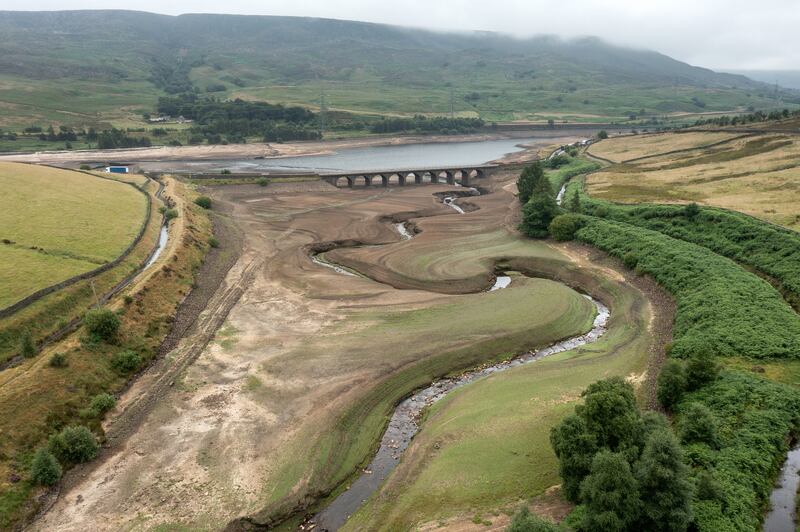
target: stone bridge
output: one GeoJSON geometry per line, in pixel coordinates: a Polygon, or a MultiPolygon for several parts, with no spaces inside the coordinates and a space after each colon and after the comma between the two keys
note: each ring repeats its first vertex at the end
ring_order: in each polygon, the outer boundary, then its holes
{"type": "Polygon", "coordinates": [[[457,183],[463,186],[472,186],[475,180],[487,177],[493,171],[498,168],[498,165],[474,165],[449,168],[433,168],[349,172],[343,173],[320,174],[320,178],[337,187],[346,182],[348,187],[354,187],[358,185],[367,186],[403,186],[407,184],[442,183],[453,185],[457,183]]]}

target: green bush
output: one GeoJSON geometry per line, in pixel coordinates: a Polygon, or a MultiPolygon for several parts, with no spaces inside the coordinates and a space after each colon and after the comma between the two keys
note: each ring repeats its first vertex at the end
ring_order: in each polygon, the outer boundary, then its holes
{"type": "Polygon", "coordinates": [[[37,350],[31,334],[29,331],[24,331],[22,335],[20,342],[20,353],[23,357],[27,358],[31,358],[35,356],[37,352],[37,350]]]}
{"type": "Polygon", "coordinates": [[[687,386],[689,390],[694,390],[698,389],[702,386],[711,382],[716,379],[719,372],[719,366],[711,356],[703,353],[698,353],[687,360],[686,368],[687,386]]]}
{"type": "Polygon", "coordinates": [[[117,315],[109,309],[101,308],[88,310],[83,319],[83,323],[89,334],[94,340],[110,342],[115,340],[120,325],[120,321],[117,315]]]}
{"type": "Polygon", "coordinates": [[[702,443],[707,445],[712,448],[716,447],[718,443],[718,424],[716,418],[708,407],[700,403],[693,402],[686,405],[681,409],[681,413],[679,425],[679,432],[683,443],[702,443]]]}
{"type": "Polygon", "coordinates": [[[93,459],[97,454],[99,448],[94,434],[85,426],[68,426],[59,433],[51,436],[48,442],[48,450],[63,463],[82,463],[93,459]]]}
{"type": "Polygon", "coordinates": [[[67,358],[65,354],[58,352],[60,353],[54,353],[50,358],[48,363],[50,367],[57,368],[62,368],[67,366],[68,364],[67,358]]]}
{"type": "Polygon", "coordinates": [[[231,171],[228,169],[224,169],[220,171],[221,175],[231,175],[231,171]]]}
{"type": "Polygon", "coordinates": [[[90,403],[90,409],[100,415],[104,414],[116,406],[116,400],[113,395],[106,393],[102,393],[93,397],[90,403]]]}
{"type": "Polygon", "coordinates": [[[574,214],[564,214],[555,217],[549,227],[549,234],[555,239],[561,241],[566,241],[573,240],[576,232],[581,226],[583,222],[583,218],[574,214]]]}
{"type": "Polygon", "coordinates": [[[166,221],[170,221],[176,218],[180,215],[179,214],[177,210],[173,208],[170,208],[165,210],[163,214],[164,214],[166,221]]]}
{"type": "Polygon", "coordinates": [[[194,203],[204,209],[211,209],[212,205],[212,201],[210,197],[206,196],[200,196],[194,200],[194,203]]]}
{"type": "MultiPolygon", "coordinates": [[[[631,252],[637,257],[636,271],[649,275],[676,298],[677,305],[673,333],[672,355],[679,357],[699,355],[793,358],[800,356],[800,318],[786,303],[778,292],[766,282],[730,260],[700,246],[673,238],[654,231],[615,221],[586,217],[583,226],[576,233],[576,238],[620,258],[631,252]]],[[[787,253],[792,253],[794,248],[787,248],[787,253]]]]}
{"type": "Polygon", "coordinates": [[[686,390],[687,386],[687,379],[684,365],[679,360],[668,360],[663,367],[657,379],[657,397],[662,406],[670,410],[679,402],[686,390]]]}
{"type": "Polygon", "coordinates": [[[58,461],[50,451],[46,448],[42,447],[35,452],[30,469],[30,476],[32,481],[36,484],[46,486],[54,485],[60,478],[62,474],[62,469],[58,461]]]}
{"type": "Polygon", "coordinates": [[[125,351],[121,351],[113,354],[111,358],[111,366],[119,373],[124,374],[132,372],[139,368],[142,363],[142,357],[134,351],[127,350],[125,351]]]}
{"type": "Polygon", "coordinates": [[[81,169],[79,170],[90,170],[90,166],[87,164],[81,164],[79,168],[81,169]]]}
{"type": "Polygon", "coordinates": [[[558,526],[535,515],[531,514],[527,506],[523,506],[518,513],[514,516],[510,525],[505,532],[557,532],[560,530],[558,526]]]}
{"type": "Polygon", "coordinates": [[[212,236],[208,238],[208,242],[211,248],[218,248],[220,244],[219,240],[216,237],[212,236]]]}
{"type": "Polygon", "coordinates": [[[269,185],[270,184],[270,180],[267,178],[262,177],[257,180],[257,184],[260,186],[265,187],[269,185]]]}

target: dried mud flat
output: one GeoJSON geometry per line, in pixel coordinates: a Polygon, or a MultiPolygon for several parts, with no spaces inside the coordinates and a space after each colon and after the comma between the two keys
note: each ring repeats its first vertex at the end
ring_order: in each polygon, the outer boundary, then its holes
{"type": "MultiPolygon", "coordinates": [[[[183,525],[195,529],[221,529],[233,518],[257,512],[284,492],[303,492],[308,478],[300,474],[287,475],[286,468],[315,434],[335,425],[338,416],[380,380],[426,356],[424,347],[403,349],[389,356],[374,352],[387,346],[352,344],[352,338],[367,334],[374,322],[372,316],[389,311],[424,309],[453,302],[460,296],[431,291],[448,282],[452,292],[476,292],[490,286],[494,275],[486,258],[447,262],[446,242],[472,242],[490,247],[497,234],[508,234],[507,222],[512,219],[514,197],[504,187],[513,176],[506,173],[486,183],[495,193],[469,200],[480,209],[460,216],[439,202],[433,194],[453,188],[439,185],[345,190],[324,187],[315,191],[295,185],[221,187],[212,191],[226,218],[239,228],[226,236],[235,242],[241,234],[241,253],[182,341],[125,393],[117,410],[121,412],[106,425],[113,440],[103,459],[72,477],[53,507],[31,527],[35,530],[146,530],[158,525],[183,525]],[[381,283],[365,277],[341,275],[313,263],[307,255],[311,244],[334,241],[362,242],[366,247],[334,250],[334,257],[365,269],[381,283]],[[389,222],[413,219],[420,235],[404,241],[389,222]],[[430,255],[431,264],[417,258],[430,255]]],[[[441,349],[445,342],[468,344],[473,338],[431,339],[429,350],[441,349]]],[[[487,256],[504,252],[500,249],[487,251],[487,256]]]]}

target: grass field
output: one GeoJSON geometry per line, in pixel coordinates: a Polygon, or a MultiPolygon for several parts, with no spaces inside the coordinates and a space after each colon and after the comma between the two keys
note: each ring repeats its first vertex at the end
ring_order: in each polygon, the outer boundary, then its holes
{"type": "Polygon", "coordinates": [[[772,134],[753,135],[742,138],[733,137],[728,141],[708,149],[692,149],[674,154],[663,154],[674,149],[687,148],[719,142],[720,133],[700,132],[689,134],[673,134],[633,137],[603,141],[592,146],[588,153],[627,159],[633,155],[646,158],[629,163],[617,164],[587,176],[587,191],[595,198],[628,203],[651,202],[694,202],[736,210],[794,229],[800,227],[800,215],[796,206],[800,203],[800,138],[792,135],[772,134]]]}
{"type": "Polygon", "coordinates": [[[143,226],[147,205],[147,198],[131,186],[83,173],[37,166],[11,163],[0,163],[0,186],[4,192],[0,205],[0,238],[5,239],[0,249],[0,307],[4,307],[35,291],[80,273],[91,270],[116,258],[128,247],[143,226]]]}
{"type": "MultiPolygon", "coordinates": [[[[190,204],[180,215],[186,217],[186,232],[182,237],[168,268],[157,268],[147,282],[146,289],[128,288],[126,294],[133,298],[133,304],[123,305],[121,294],[108,305],[119,313],[122,324],[117,345],[87,343],[80,341],[81,330],[46,348],[36,358],[25,360],[21,365],[0,371],[0,430],[4,436],[0,442],[0,529],[9,530],[37,509],[33,496],[43,492],[28,479],[28,468],[33,450],[44,442],[51,433],[70,423],[87,424],[101,435],[100,419],[81,416],[79,410],[87,406],[92,396],[102,392],[117,394],[123,389],[129,377],[114,370],[109,363],[109,355],[116,350],[133,349],[149,362],[168,330],[167,322],[172,319],[177,305],[191,288],[193,273],[200,263],[207,246],[206,241],[211,232],[210,223],[205,211],[190,204]],[[55,352],[66,355],[68,365],[59,368],[51,367],[48,360],[55,352]],[[19,481],[8,480],[15,475],[22,477],[19,481]]],[[[157,237],[160,215],[154,212],[154,233],[148,235],[123,264],[101,275],[97,281],[98,291],[102,291],[128,273],[137,265],[152,249],[153,240],[157,237]]],[[[59,302],[45,298],[0,323],[0,333],[24,319],[44,322],[58,312],[59,302]],[[37,312],[45,317],[37,319],[37,312]]],[[[85,286],[77,287],[68,296],[60,315],[67,319],[77,306],[92,296],[85,286]]],[[[191,199],[191,193],[180,186],[176,192],[191,199]]],[[[61,297],[60,292],[47,297],[61,297]]]]}
{"type": "Polygon", "coordinates": [[[590,154],[618,163],[629,160],[665,152],[695,148],[708,145],[736,137],[737,133],[701,132],[675,134],[669,133],[646,135],[638,137],[627,136],[608,139],[600,143],[592,145],[589,150],[590,154]]]}
{"type": "Polygon", "coordinates": [[[602,377],[613,375],[631,376],[638,383],[647,367],[647,355],[652,338],[648,330],[648,313],[643,311],[642,295],[631,287],[605,280],[601,286],[612,298],[612,319],[608,334],[597,343],[492,376],[460,389],[433,406],[425,419],[422,429],[398,467],[376,495],[350,519],[344,530],[408,530],[427,523],[443,522],[456,516],[490,523],[496,514],[512,512],[524,501],[541,494],[559,482],[556,459],[549,445],[549,429],[572,409],[586,385],[602,377]]]}

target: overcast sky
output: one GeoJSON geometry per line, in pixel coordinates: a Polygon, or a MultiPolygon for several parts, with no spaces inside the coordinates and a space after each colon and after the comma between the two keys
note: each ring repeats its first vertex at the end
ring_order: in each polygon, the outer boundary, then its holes
{"type": "Polygon", "coordinates": [[[192,12],[311,16],[377,22],[450,30],[491,30],[522,36],[545,33],[567,36],[596,35],[612,42],[653,49],[695,65],[718,69],[749,69],[800,70],[800,0],[429,0],[262,0],[258,2],[243,0],[171,0],[29,0],[23,4],[4,7],[0,1],[0,9],[52,10],[57,9],[133,9],[169,14],[192,12]]]}

